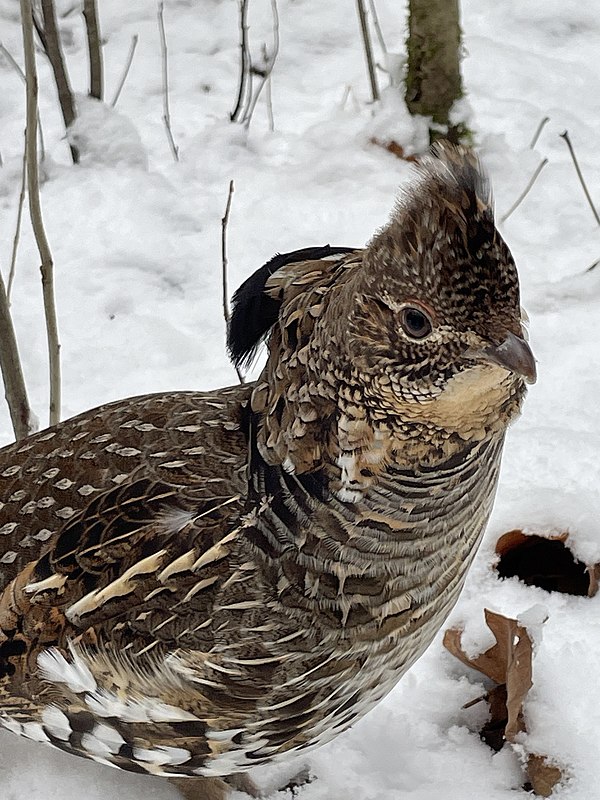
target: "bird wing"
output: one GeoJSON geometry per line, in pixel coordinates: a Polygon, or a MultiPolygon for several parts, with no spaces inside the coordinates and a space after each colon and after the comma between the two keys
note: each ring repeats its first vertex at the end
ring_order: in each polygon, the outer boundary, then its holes
{"type": "Polygon", "coordinates": [[[182,495],[184,503],[228,497],[243,491],[247,449],[246,438],[241,429],[241,408],[253,387],[249,385],[208,393],[186,392],[151,395],[112,403],[95,409],[0,450],[0,591],[27,565],[55,547],[60,537],[63,556],[68,549],[67,539],[84,535],[81,520],[89,515],[94,521],[89,536],[96,535],[106,520],[113,531],[119,513],[109,510],[124,501],[122,524],[126,526],[128,517],[156,512],[157,504],[178,506],[175,499],[159,498],[164,491],[182,495]],[[146,510],[140,500],[151,502],[146,510]]]}

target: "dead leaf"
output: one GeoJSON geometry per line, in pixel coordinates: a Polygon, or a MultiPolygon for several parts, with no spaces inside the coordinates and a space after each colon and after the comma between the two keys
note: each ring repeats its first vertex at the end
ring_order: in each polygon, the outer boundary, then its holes
{"type": "Polygon", "coordinates": [[[482,698],[487,701],[490,714],[490,718],[483,726],[480,732],[481,739],[492,749],[497,752],[501,750],[506,741],[505,733],[508,719],[506,685],[502,684],[495,687],[482,698]]]}
{"type": "Polygon", "coordinates": [[[391,140],[386,142],[380,140],[375,137],[371,137],[370,143],[383,148],[399,159],[409,162],[418,162],[418,156],[413,154],[406,155],[403,148],[398,142],[391,140]]]}
{"type": "MultiPolygon", "coordinates": [[[[482,673],[496,684],[483,698],[488,702],[490,717],[480,732],[481,739],[493,749],[499,751],[507,741],[514,743],[518,733],[526,732],[523,710],[523,704],[532,685],[532,664],[533,650],[532,641],[526,629],[515,620],[485,609],[485,620],[497,643],[480,655],[469,657],[461,646],[462,629],[448,629],[444,635],[443,645],[464,664],[482,673]]],[[[530,754],[526,766],[528,782],[524,788],[544,797],[550,796],[554,787],[562,778],[562,770],[543,756],[530,754]]],[[[521,533],[513,531],[510,535],[521,533]]]]}
{"type": "MultiPolygon", "coordinates": [[[[443,644],[448,650],[466,665],[479,671],[498,684],[506,684],[508,697],[507,707],[517,708],[525,697],[531,685],[532,667],[532,643],[526,629],[515,620],[485,609],[484,611],[486,622],[496,640],[496,644],[482,654],[471,659],[463,650],[461,644],[462,631],[458,629],[451,629],[445,632],[443,644]]],[[[511,728],[517,717],[511,719],[511,728]]]]}
{"type": "Polygon", "coordinates": [[[506,533],[499,538],[496,545],[496,552],[499,558],[496,568],[501,578],[517,577],[528,585],[534,585],[549,591],[556,591],[581,596],[593,597],[598,590],[598,580],[600,576],[600,564],[586,564],[575,557],[568,543],[569,536],[567,532],[545,535],[527,534],[517,528],[506,533]]]}
{"type": "Polygon", "coordinates": [[[554,764],[550,763],[546,757],[538,755],[530,754],[528,760],[526,769],[530,784],[523,787],[529,790],[533,790],[537,795],[544,797],[549,797],[552,793],[554,788],[561,780],[563,776],[560,768],[554,764]]]}

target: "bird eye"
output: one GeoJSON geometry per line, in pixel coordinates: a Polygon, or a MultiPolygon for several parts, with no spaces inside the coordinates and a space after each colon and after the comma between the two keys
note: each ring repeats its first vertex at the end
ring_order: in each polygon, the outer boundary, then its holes
{"type": "Polygon", "coordinates": [[[402,309],[400,319],[401,325],[406,335],[414,339],[422,339],[428,336],[432,330],[432,325],[430,319],[421,309],[410,306],[402,309]]]}

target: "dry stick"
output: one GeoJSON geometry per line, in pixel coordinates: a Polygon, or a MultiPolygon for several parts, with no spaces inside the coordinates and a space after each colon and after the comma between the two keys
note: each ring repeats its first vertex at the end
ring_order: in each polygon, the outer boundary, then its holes
{"type": "Polygon", "coordinates": [[[600,263],[600,259],[597,259],[596,261],[591,264],[588,268],[586,268],[585,272],[590,272],[594,270],[600,263]]]}
{"type": "Polygon", "coordinates": [[[90,83],[89,96],[97,99],[101,101],[103,98],[103,66],[100,29],[96,4],[95,0],[84,0],[83,5],[83,14],[85,22],[89,56],[90,70],[90,83]]]}
{"type": "MultiPolygon", "coordinates": [[[[63,120],[67,131],[74,121],[76,117],[74,100],[61,48],[53,0],[41,0],[41,4],[43,19],[43,29],[32,13],[32,19],[45,52],[50,62],[55,78],[63,120]]],[[[79,151],[74,145],[69,144],[73,163],[79,163],[79,151]]]]}
{"type": "Polygon", "coordinates": [[[42,288],[49,356],[50,408],[49,419],[52,426],[60,421],[61,392],[60,361],[60,349],[54,292],[53,260],[44,228],[40,201],[36,135],[38,86],[34,44],[31,0],[20,0],[23,36],[26,80],[26,146],[29,207],[32,225],[41,261],[42,288]]]}
{"type": "MultiPolygon", "coordinates": [[[[26,79],[25,74],[18,63],[1,41],[0,44],[0,52],[2,52],[10,64],[22,80],[25,85],[26,79]]],[[[39,133],[40,156],[42,163],[45,159],[45,147],[43,134],[40,117],[38,110],[37,122],[39,133]]]]}
{"type": "Polygon", "coordinates": [[[26,184],[27,164],[27,148],[25,139],[22,163],[22,168],[21,185],[19,199],[15,234],[14,235],[8,283],[6,291],[8,304],[10,305],[10,298],[15,275],[17,254],[20,235],[21,226],[26,184]]]}
{"type": "Polygon", "coordinates": [[[247,82],[249,75],[249,59],[248,36],[247,14],[248,6],[248,0],[240,0],[240,46],[241,50],[240,69],[240,75],[238,87],[238,92],[234,109],[230,115],[230,121],[238,121],[242,113],[243,104],[247,82]]]}
{"type": "Polygon", "coordinates": [[[584,179],[568,133],[566,130],[562,133],[558,135],[565,140],[567,145],[579,179],[590,207],[599,226],[600,224],[600,218],[591,197],[584,179]]]}
{"type": "MultiPolygon", "coordinates": [[[[279,18],[276,0],[271,0],[271,4],[273,19],[273,51],[270,57],[266,49],[266,45],[263,45],[263,55],[265,62],[265,66],[264,70],[261,74],[261,81],[248,106],[244,118],[244,122],[247,129],[249,127],[257,102],[263,89],[270,78],[278,55],[280,42],[279,35],[279,18]]],[[[271,120],[272,118],[272,108],[271,110],[271,120]]]]}
{"type": "Polygon", "coordinates": [[[9,409],[12,425],[16,440],[25,438],[36,430],[35,418],[30,408],[20,360],[16,338],[3,279],[0,274],[0,367],[5,389],[5,395],[9,409]]]}
{"type": "Polygon", "coordinates": [[[175,161],[179,162],[179,150],[174,140],[171,127],[170,115],[169,98],[168,67],[168,54],[165,30],[164,25],[164,2],[160,1],[158,7],[158,22],[160,37],[162,69],[163,97],[163,119],[169,144],[175,161]]]}
{"type": "Polygon", "coordinates": [[[538,165],[522,193],[521,193],[517,199],[505,214],[500,219],[500,223],[503,223],[507,220],[523,201],[533,186],[540,174],[542,170],[548,162],[548,158],[544,158],[538,165]]]}
{"type": "Polygon", "coordinates": [[[378,16],[374,0],[369,0],[369,4],[374,26],[379,43],[381,49],[385,57],[387,58],[388,52],[383,35],[378,16]]]}
{"type": "Polygon", "coordinates": [[[274,132],[275,128],[274,119],[273,109],[272,92],[272,83],[270,75],[266,83],[266,102],[269,128],[270,132],[274,132]]]}
{"type": "Polygon", "coordinates": [[[251,104],[254,91],[254,75],[256,71],[252,61],[250,50],[248,37],[246,37],[246,54],[245,61],[247,69],[247,78],[245,88],[244,95],[240,112],[238,116],[238,121],[244,122],[251,104]]]}
{"type": "Polygon", "coordinates": [[[136,33],[132,38],[130,47],[126,63],[120,80],[111,103],[111,107],[115,107],[120,95],[127,77],[129,73],[134,55],[138,42],[139,37],[136,33]]]}
{"type": "Polygon", "coordinates": [[[367,16],[363,0],[357,0],[357,9],[360,22],[361,30],[365,52],[373,102],[377,102],[380,98],[372,49],[368,27],[367,16]]]}
{"type": "MultiPolygon", "coordinates": [[[[231,315],[228,299],[228,285],[227,268],[228,264],[227,253],[227,229],[234,190],[234,181],[230,179],[228,195],[225,212],[222,221],[221,251],[222,257],[222,295],[223,311],[226,325],[228,327],[231,315]]],[[[240,383],[245,383],[244,378],[239,368],[235,365],[235,369],[240,383]]]]}
{"type": "Polygon", "coordinates": [[[550,120],[549,116],[545,116],[540,122],[529,145],[530,149],[534,149],[542,132],[544,127],[550,120]]]}

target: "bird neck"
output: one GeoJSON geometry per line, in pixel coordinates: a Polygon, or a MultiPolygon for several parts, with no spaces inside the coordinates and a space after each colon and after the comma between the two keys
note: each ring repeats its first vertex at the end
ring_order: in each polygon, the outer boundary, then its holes
{"type": "Polygon", "coordinates": [[[251,467],[251,485],[260,511],[247,520],[246,540],[253,553],[261,552],[268,568],[274,570],[273,581],[281,598],[285,594],[285,614],[304,619],[307,611],[324,635],[375,643],[409,633],[415,636],[415,654],[426,646],[431,636],[420,632],[422,625],[429,629],[432,615],[445,617],[457,597],[491,511],[497,483],[503,436],[493,435],[481,441],[472,442],[446,460],[433,465],[407,466],[400,461],[388,463],[373,483],[352,500],[343,499],[335,488],[337,464],[326,465],[321,471],[297,475],[267,464],[258,453],[251,467]]]}
{"type": "Polygon", "coordinates": [[[298,475],[323,471],[334,494],[343,502],[356,502],[391,469],[418,472],[423,468],[436,469],[470,451],[474,444],[490,440],[501,440],[511,420],[518,414],[523,393],[522,388],[510,376],[505,380],[494,374],[476,382],[464,381],[436,400],[419,404],[400,403],[393,397],[386,398],[385,387],[375,387],[372,399],[362,386],[354,385],[351,375],[336,372],[330,384],[326,371],[312,377],[307,369],[303,383],[289,383],[282,389],[273,381],[259,383],[252,394],[252,405],[257,423],[256,439],[260,454],[267,463],[298,475]]]}

